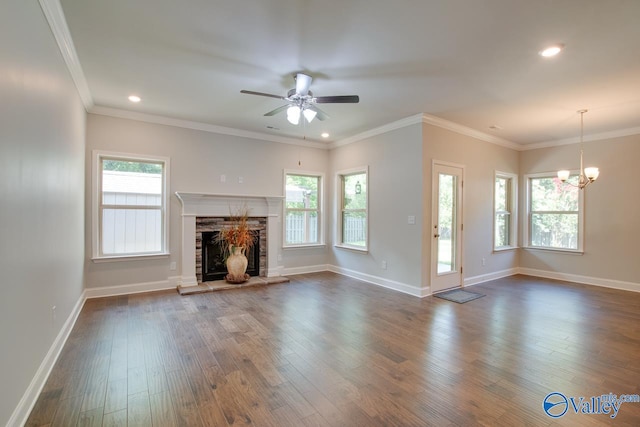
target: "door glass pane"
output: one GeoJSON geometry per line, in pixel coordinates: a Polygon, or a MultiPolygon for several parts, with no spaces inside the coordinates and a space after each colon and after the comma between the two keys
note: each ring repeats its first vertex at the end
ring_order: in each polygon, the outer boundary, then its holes
{"type": "Polygon", "coordinates": [[[456,261],[455,257],[456,249],[456,241],[455,237],[457,219],[456,216],[456,195],[457,181],[456,176],[440,173],[439,178],[438,226],[438,244],[437,248],[438,254],[438,274],[456,271],[456,261]]]}

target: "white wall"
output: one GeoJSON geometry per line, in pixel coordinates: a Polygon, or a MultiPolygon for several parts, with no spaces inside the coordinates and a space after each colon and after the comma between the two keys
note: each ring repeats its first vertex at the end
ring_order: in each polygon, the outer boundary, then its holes
{"type": "MultiPolygon", "coordinates": [[[[336,172],[362,166],[368,166],[369,170],[368,182],[369,212],[369,252],[364,253],[347,249],[332,247],[329,259],[330,264],[340,269],[358,272],[358,277],[412,293],[418,293],[421,287],[421,237],[423,225],[422,196],[421,124],[416,124],[379,135],[332,150],[330,156],[331,172],[327,179],[331,182],[331,212],[336,224],[336,195],[337,191],[336,172]],[[409,215],[416,216],[416,225],[409,225],[407,220],[409,215]],[[387,262],[387,270],[381,268],[382,260],[387,262]]],[[[334,241],[336,229],[334,225],[330,237],[334,241]]]]}
{"type": "Polygon", "coordinates": [[[0,16],[0,141],[0,204],[2,295],[0,299],[0,425],[6,425],[68,317],[83,291],[84,227],[84,143],[86,114],[37,1],[3,0],[0,16]],[[55,321],[52,315],[52,306],[56,306],[55,321]]]}
{"type": "MultiPolygon", "coordinates": [[[[91,288],[166,281],[171,277],[181,275],[181,204],[174,194],[176,191],[209,193],[259,195],[284,195],[283,169],[299,170],[324,171],[328,168],[328,151],[320,149],[263,141],[99,115],[89,114],[87,123],[86,184],[86,287],[91,288]],[[170,158],[171,165],[169,191],[171,195],[170,210],[170,257],[164,259],[94,263],[91,259],[91,152],[95,149],[128,153],[165,156],[170,158]],[[177,263],[177,271],[170,271],[169,266],[172,261],[177,263]],[[219,177],[226,174],[226,182],[222,183],[219,177]],[[239,176],[243,176],[243,184],[238,183],[239,176]]],[[[286,269],[326,263],[326,248],[282,251],[282,264],[286,269]]],[[[274,236],[281,241],[282,236],[274,236]]]]}
{"type": "MultiPolygon", "coordinates": [[[[640,241],[640,202],[638,187],[638,161],[640,157],[640,135],[584,143],[585,166],[591,165],[600,167],[600,176],[597,181],[585,189],[585,238],[584,255],[579,255],[528,249],[521,250],[520,264],[522,268],[582,276],[588,278],[604,279],[604,281],[618,281],[636,284],[635,289],[640,291],[640,269],[638,245],[640,241]]],[[[560,169],[579,168],[579,145],[570,145],[520,152],[520,166],[522,174],[556,171],[560,169]]],[[[521,189],[523,196],[526,184],[522,178],[521,189]]],[[[522,197],[521,211],[525,212],[524,197],[522,197]]],[[[609,285],[631,288],[622,284],[614,284],[609,285]]]]}
{"type": "MultiPolygon", "coordinates": [[[[436,160],[465,165],[463,200],[464,231],[463,236],[463,264],[465,281],[475,281],[516,268],[518,264],[518,250],[493,252],[493,194],[495,171],[519,174],[519,159],[517,151],[483,141],[425,123],[423,130],[423,157],[424,177],[423,184],[425,207],[425,224],[432,224],[431,196],[432,180],[432,161],[436,160]],[[482,266],[483,257],[487,262],[482,266]]],[[[424,273],[427,281],[430,277],[432,233],[425,233],[423,242],[424,250],[423,264],[426,268],[424,273]]],[[[424,230],[431,231],[430,225],[424,230]]]]}

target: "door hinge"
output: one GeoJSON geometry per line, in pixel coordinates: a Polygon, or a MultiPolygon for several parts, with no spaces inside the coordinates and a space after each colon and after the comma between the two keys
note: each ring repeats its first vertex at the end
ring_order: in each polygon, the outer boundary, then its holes
{"type": "Polygon", "coordinates": [[[462,223],[461,225],[461,231],[465,230],[464,229],[464,225],[462,223]]]}
{"type": "Polygon", "coordinates": [[[463,271],[463,267],[460,268],[460,272],[462,275],[463,271]]]}

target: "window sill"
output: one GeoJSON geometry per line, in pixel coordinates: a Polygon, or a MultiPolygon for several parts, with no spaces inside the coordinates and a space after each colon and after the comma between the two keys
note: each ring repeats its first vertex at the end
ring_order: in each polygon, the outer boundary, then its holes
{"type": "Polygon", "coordinates": [[[320,244],[309,244],[289,245],[283,246],[284,251],[285,250],[296,249],[306,249],[323,248],[327,246],[323,243],[318,243],[320,244]]]}
{"type": "Polygon", "coordinates": [[[551,252],[561,253],[573,255],[578,255],[580,256],[584,254],[584,251],[580,250],[562,249],[551,248],[539,247],[526,246],[522,249],[538,251],[551,252]]]}
{"type": "Polygon", "coordinates": [[[334,247],[353,251],[363,253],[368,253],[368,248],[365,248],[347,245],[339,244],[335,244],[334,247]]]}
{"type": "Polygon", "coordinates": [[[520,248],[517,246],[506,246],[504,247],[494,248],[493,251],[495,253],[510,251],[515,250],[520,248]]]}
{"type": "Polygon", "coordinates": [[[144,254],[126,255],[108,256],[96,257],[92,257],[92,261],[95,263],[104,263],[124,261],[134,261],[143,260],[160,259],[169,257],[171,253],[155,253],[153,254],[144,254]]]}

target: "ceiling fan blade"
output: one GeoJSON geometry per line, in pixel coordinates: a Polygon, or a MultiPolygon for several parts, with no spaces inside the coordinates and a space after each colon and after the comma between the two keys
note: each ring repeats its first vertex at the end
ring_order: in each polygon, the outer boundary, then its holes
{"type": "Polygon", "coordinates": [[[290,105],[285,105],[275,109],[264,114],[264,116],[272,116],[281,112],[287,109],[290,105]]]}
{"type": "Polygon", "coordinates": [[[310,105],[310,106],[306,108],[309,109],[315,112],[316,112],[316,117],[321,121],[323,121],[329,118],[328,114],[327,114],[316,106],[314,105],[310,105]]]}
{"type": "Polygon", "coordinates": [[[323,96],[314,98],[316,103],[359,103],[359,95],[345,95],[343,96],[323,96]]]}
{"type": "Polygon", "coordinates": [[[310,85],[312,81],[312,77],[306,74],[298,73],[295,78],[296,86],[296,93],[302,96],[308,95],[310,85]]]}
{"type": "Polygon", "coordinates": [[[259,96],[270,97],[278,99],[284,99],[284,97],[282,96],[271,94],[259,92],[244,90],[239,91],[244,94],[257,95],[259,96]]]}

